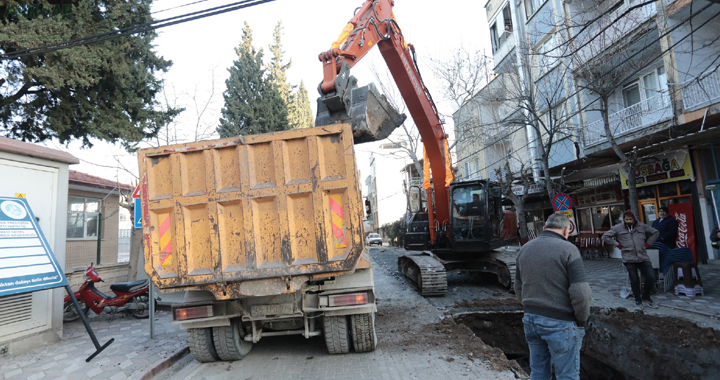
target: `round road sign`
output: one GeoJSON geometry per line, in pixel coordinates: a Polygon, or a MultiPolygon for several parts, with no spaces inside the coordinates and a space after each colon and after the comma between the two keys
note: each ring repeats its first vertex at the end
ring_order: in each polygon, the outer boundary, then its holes
{"type": "Polygon", "coordinates": [[[552,204],[555,211],[567,211],[572,209],[573,205],[571,197],[567,194],[563,193],[557,193],[553,198],[552,204]]]}

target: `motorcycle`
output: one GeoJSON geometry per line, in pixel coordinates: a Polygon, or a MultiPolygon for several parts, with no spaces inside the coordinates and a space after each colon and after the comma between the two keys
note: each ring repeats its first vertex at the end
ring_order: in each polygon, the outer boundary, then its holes
{"type": "MultiPolygon", "coordinates": [[[[100,315],[104,310],[114,315],[119,312],[128,311],[136,318],[149,318],[149,280],[142,280],[112,284],[110,287],[114,294],[113,296],[107,295],[96,289],[94,284],[98,282],[105,282],[99,276],[92,263],[85,271],[83,277],[85,281],[77,292],[74,292],[75,297],[79,303],[83,313],[87,315],[88,310],[92,310],[95,314],[100,315]]],[[[70,296],[64,297],[63,316],[63,321],[68,322],[75,321],[81,317],[70,296]]]]}

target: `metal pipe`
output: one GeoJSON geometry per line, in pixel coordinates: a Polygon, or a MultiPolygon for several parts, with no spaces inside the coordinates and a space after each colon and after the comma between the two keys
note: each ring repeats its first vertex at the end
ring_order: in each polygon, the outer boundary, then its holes
{"type": "Polygon", "coordinates": [[[154,283],[148,278],[149,284],[149,309],[150,317],[149,315],[150,321],[150,339],[154,339],[154,329],[155,321],[154,317],[155,311],[155,292],[154,283]]]}
{"type": "Polygon", "coordinates": [[[99,266],[101,263],[101,247],[102,217],[102,212],[99,212],[98,216],[98,220],[97,241],[97,259],[96,261],[99,266]]]}
{"type": "MultiPolygon", "coordinates": [[[[277,331],[267,332],[260,330],[258,336],[254,334],[251,336],[245,336],[244,339],[246,341],[250,341],[256,343],[260,340],[261,337],[274,336],[302,335],[306,333],[305,332],[304,328],[299,330],[293,330],[277,331]]],[[[308,333],[308,337],[312,337],[322,335],[321,331],[312,331],[308,333]]]]}

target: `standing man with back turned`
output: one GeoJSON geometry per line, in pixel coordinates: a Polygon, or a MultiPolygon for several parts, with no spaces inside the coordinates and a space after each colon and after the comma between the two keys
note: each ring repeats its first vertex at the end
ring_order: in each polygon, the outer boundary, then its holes
{"type": "Polygon", "coordinates": [[[588,319],[591,299],[591,291],[578,248],[566,240],[570,232],[570,221],[564,214],[556,213],[547,218],[543,233],[523,246],[517,258],[516,275],[514,289],[524,308],[524,329],[530,352],[531,380],[550,380],[552,375],[551,365],[554,365],[557,380],[579,380],[580,351],[585,333],[584,326],[588,319]]]}

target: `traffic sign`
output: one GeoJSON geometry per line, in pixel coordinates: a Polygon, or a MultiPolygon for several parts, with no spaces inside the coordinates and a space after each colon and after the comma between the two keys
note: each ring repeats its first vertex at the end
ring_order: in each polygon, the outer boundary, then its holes
{"type": "Polygon", "coordinates": [[[576,227],[574,219],[575,218],[571,219],[570,220],[570,229],[569,233],[572,237],[573,236],[576,234],[576,227]]]}
{"type": "Polygon", "coordinates": [[[0,297],[66,286],[68,282],[49,245],[38,225],[26,199],[20,198],[0,197],[0,297]]]}
{"type": "Polygon", "coordinates": [[[552,204],[555,211],[567,211],[572,209],[573,205],[571,197],[567,194],[563,193],[558,193],[554,196],[552,204]]]}
{"type": "Polygon", "coordinates": [[[142,214],[141,209],[140,188],[139,184],[134,191],[132,195],[134,203],[133,227],[135,229],[142,229],[142,220],[141,222],[142,214]]]}

